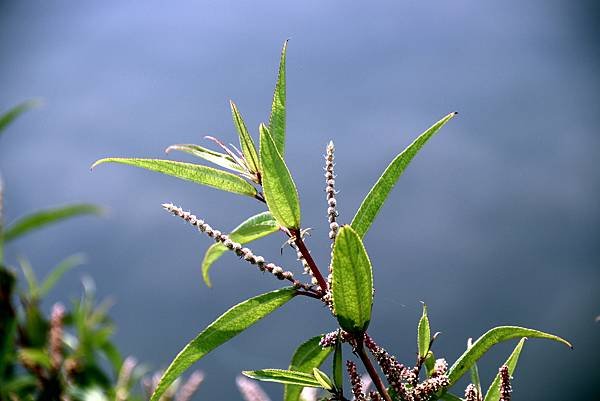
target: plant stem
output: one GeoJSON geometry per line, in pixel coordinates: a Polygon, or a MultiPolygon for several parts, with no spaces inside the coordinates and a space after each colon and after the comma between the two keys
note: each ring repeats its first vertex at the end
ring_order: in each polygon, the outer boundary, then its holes
{"type": "Polygon", "coordinates": [[[324,278],[313,259],[302,238],[300,230],[296,229],[292,234],[294,237],[294,242],[298,248],[302,255],[306,261],[312,273],[316,279],[323,293],[327,292],[328,287],[327,283],[324,278]]]}
{"type": "Polygon", "coordinates": [[[378,391],[385,401],[393,401],[387,391],[385,386],[374,367],[366,352],[364,348],[363,339],[361,339],[356,341],[357,343],[355,351],[361,360],[367,371],[370,377],[378,391]]]}

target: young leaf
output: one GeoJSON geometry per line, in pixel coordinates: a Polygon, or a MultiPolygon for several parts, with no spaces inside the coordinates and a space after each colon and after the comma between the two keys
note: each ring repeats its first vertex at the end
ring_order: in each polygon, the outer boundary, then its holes
{"type": "Polygon", "coordinates": [[[435,358],[434,353],[430,350],[426,355],[424,364],[426,368],[426,371],[427,377],[431,377],[433,375],[435,368],[435,358]]]}
{"type": "Polygon", "coordinates": [[[96,206],[88,204],[77,204],[60,207],[35,212],[19,219],[8,226],[4,234],[4,241],[9,242],[30,232],[47,226],[73,217],[92,214],[97,215],[102,214],[102,209],[96,206]]]}
{"type": "Polygon", "coordinates": [[[427,307],[425,303],[423,303],[423,309],[422,316],[418,324],[418,353],[419,357],[424,358],[426,357],[429,350],[429,346],[431,341],[430,325],[427,313],[427,307]]]}
{"type": "MultiPolygon", "coordinates": [[[[508,367],[510,375],[513,376],[521,351],[525,342],[526,338],[522,338],[517,345],[507,360],[504,364],[508,367]]],[[[484,401],[498,401],[500,398],[500,388],[501,378],[500,373],[498,373],[489,388],[485,396],[484,401]]]]}
{"type": "Polygon", "coordinates": [[[260,156],[262,179],[262,184],[266,201],[271,212],[281,226],[290,229],[298,229],[300,226],[300,207],[297,189],[289,171],[282,157],[277,148],[269,131],[265,125],[261,124],[259,129],[260,131],[260,156]]]}
{"type": "Polygon", "coordinates": [[[513,326],[500,326],[490,330],[484,334],[450,367],[448,375],[450,386],[454,385],[470,367],[494,345],[503,341],[523,337],[544,338],[560,342],[572,348],[571,344],[567,341],[557,336],[536,330],[513,326]]]}
{"type": "Polygon", "coordinates": [[[283,158],[285,147],[286,112],[286,53],[288,40],[287,39],[284,43],[281,54],[278,76],[274,92],[271,113],[269,123],[269,128],[278,151],[283,158]]]}
{"type": "Polygon", "coordinates": [[[343,388],[343,368],[344,370],[342,347],[342,342],[338,340],[336,342],[334,354],[333,359],[333,379],[336,390],[337,388],[340,392],[343,388]]]}
{"type": "MultiPolygon", "coordinates": [[[[263,212],[249,218],[236,227],[228,236],[233,241],[245,244],[275,232],[279,229],[279,226],[270,212],[263,212]]],[[[205,254],[202,264],[202,273],[204,281],[208,287],[212,286],[209,275],[210,269],[214,262],[220,258],[222,254],[226,252],[227,248],[222,243],[215,243],[209,247],[205,254]]]]}
{"type": "Polygon", "coordinates": [[[328,375],[317,368],[313,368],[313,375],[317,381],[321,384],[322,388],[323,388],[327,390],[332,390],[334,387],[332,382],[328,375]]]}
{"type": "Polygon", "coordinates": [[[260,165],[258,156],[255,145],[251,136],[237,107],[233,101],[230,102],[234,124],[238,132],[241,149],[250,169],[254,172],[258,172],[260,171],[259,167],[260,165]]]}
{"type": "MultiPolygon", "coordinates": [[[[316,336],[301,344],[295,352],[290,363],[289,370],[307,373],[311,373],[313,368],[321,366],[322,364],[331,352],[331,348],[322,348],[320,344],[322,336],[316,336]]],[[[289,384],[284,386],[284,401],[299,401],[302,388],[303,387],[289,384]]]]}
{"type": "Polygon", "coordinates": [[[34,100],[29,100],[19,104],[6,112],[0,115],[0,133],[22,113],[35,107],[38,105],[38,101],[34,100]]]}
{"type": "Polygon", "coordinates": [[[319,381],[317,381],[313,375],[308,373],[294,371],[277,369],[262,369],[264,370],[244,371],[241,373],[250,378],[262,381],[271,382],[275,382],[284,384],[299,385],[305,387],[314,387],[321,388],[323,387],[319,381]]]}
{"type": "Polygon", "coordinates": [[[190,144],[176,144],[168,147],[164,152],[168,153],[173,150],[184,152],[203,159],[230,170],[238,172],[244,172],[243,168],[235,162],[235,160],[230,156],[222,153],[216,152],[198,145],[190,144]]]}
{"type": "Polygon", "coordinates": [[[71,256],[67,258],[61,262],[50,272],[41,285],[37,294],[39,298],[45,297],[52,288],[53,288],[63,275],[72,269],[84,263],[85,259],[81,254],[77,254],[71,256]]]}
{"type": "Polygon", "coordinates": [[[106,158],[96,161],[92,166],[92,168],[104,163],[116,163],[129,165],[157,172],[225,191],[253,197],[257,196],[257,190],[249,183],[240,177],[236,175],[209,167],[201,165],[166,160],[154,159],[124,158],[106,158]]]}
{"type": "Polygon", "coordinates": [[[292,299],[297,291],[293,288],[287,287],[257,296],[238,304],[227,311],[212,323],[186,346],[174,359],[161,378],[152,396],[150,401],[158,401],[171,384],[188,368],[211,351],[245,330],[292,299]]]}
{"type": "Polygon", "coordinates": [[[447,115],[424,132],[416,139],[391,162],[364,199],[359,209],[351,222],[351,226],[354,228],[361,238],[364,237],[394,186],[412,159],[430,138],[457,113],[454,112],[447,115]]]}
{"type": "Polygon", "coordinates": [[[348,332],[357,335],[363,334],[369,325],[373,300],[373,281],[371,264],[361,239],[355,231],[349,226],[344,226],[338,231],[333,251],[333,274],[332,287],[333,303],[336,316],[341,327],[348,332]]]}

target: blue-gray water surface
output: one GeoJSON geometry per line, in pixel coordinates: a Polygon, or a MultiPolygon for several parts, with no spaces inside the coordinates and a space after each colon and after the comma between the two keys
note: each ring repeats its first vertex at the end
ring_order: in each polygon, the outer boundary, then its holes
{"type": "MultiPolygon", "coordinates": [[[[495,325],[514,324],[550,331],[572,340],[575,351],[545,340],[528,340],[514,379],[515,400],[597,399],[600,298],[598,119],[600,114],[598,4],[592,1],[570,2],[554,0],[487,2],[477,1],[273,2],[213,1],[191,2],[85,2],[0,1],[0,111],[25,98],[43,97],[44,105],[22,117],[1,137],[0,166],[5,182],[8,221],[36,208],[74,201],[96,202],[110,210],[106,218],[81,218],[18,240],[9,250],[9,258],[26,255],[41,276],[66,255],[83,250],[89,264],[69,274],[53,292],[48,303],[77,297],[84,274],[94,277],[100,296],[113,296],[118,347],[154,368],[165,367],[184,344],[230,305],[281,285],[228,254],[213,268],[213,289],[203,285],[198,265],[210,241],[160,209],[162,201],[178,203],[226,231],[262,207],[255,201],[129,167],[107,165],[90,172],[90,163],[103,156],[165,157],[163,149],[173,143],[204,143],[203,135],[215,135],[231,143],[236,140],[227,100],[236,101],[254,134],[268,115],[280,48],[288,37],[288,117],[287,160],[300,191],[304,226],[314,228],[308,243],[318,263],[327,265],[328,249],[322,156],[328,139],[335,139],[339,221],[349,223],[360,202],[389,161],[421,132],[451,110],[461,112],[418,155],[402,177],[365,240],[374,266],[376,296],[370,333],[408,364],[414,361],[416,326],[423,300],[429,307],[433,330],[442,332],[435,353],[452,361],[463,351],[468,337],[476,337],[495,325]]],[[[241,400],[233,380],[242,369],[286,367],[297,343],[336,326],[324,308],[309,299],[297,299],[196,364],[207,376],[197,399],[241,400]]],[[[291,250],[278,254],[284,238],[276,235],[252,245],[255,250],[289,266],[295,266],[291,250]]],[[[501,344],[479,363],[484,383],[488,383],[513,346],[501,344]]],[[[281,397],[278,384],[264,385],[274,400],[281,397]]]]}

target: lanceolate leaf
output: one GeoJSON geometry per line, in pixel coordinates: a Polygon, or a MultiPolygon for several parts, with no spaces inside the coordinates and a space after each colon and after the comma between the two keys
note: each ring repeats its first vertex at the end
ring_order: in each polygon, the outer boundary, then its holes
{"type": "Polygon", "coordinates": [[[216,152],[198,145],[190,144],[176,144],[168,147],[164,152],[168,153],[173,150],[184,152],[203,159],[225,168],[238,172],[242,172],[244,171],[241,166],[236,163],[234,159],[230,156],[222,153],[216,152]]]}
{"type": "Polygon", "coordinates": [[[246,376],[260,381],[275,382],[286,384],[299,385],[305,387],[314,387],[321,388],[323,387],[319,381],[317,381],[313,375],[308,373],[294,371],[277,369],[262,369],[264,370],[246,371],[241,372],[246,376]]]}
{"type": "Polygon", "coordinates": [[[450,386],[454,385],[470,367],[494,345],[503,341],[522,337],[543,338],[560,342],[572,348],[571,344],[567,341],[557,336],[536,330],[513,326],[500,326],[490,330],[480,337],[449,369],[448,375],[450,386]]]}
{"type": "Polygon", "coordinates": [[[344,368],[343,363],[342,342],[338,340],[336,342],[333,359],[333,379],[336,389],[340,390],[340,393],[343,388],[343,370],[344,368]]]}
{"type": "MultiPolygon", "coordinates": [[[[289,370],[307,373],[311,373],[313,368],[321,366],[322,364],[331,352],[331,347],[323,348],[319,344],[322,336],[316,336],[307,341],[299,346],[292,358],[289,370]]],[[[284,401],[299,401],[302,388],[303,387],[289,384],[284,387],[284,401]]]]}
{"type": "MultiPolygon", "coordinates": [[[[505,363],[504,363],[508,368],[510,375],[513,376],[520,354],[526,339],[527,338],[522,338],[517,345],[505,363]]],[[[484,401],[498,401],[500,398],[500,390],[501,378],[500,373],[498,373],[489,388],[485,396],[484,401]]]]}
{"type": "Polygon", "coordinates": [[[72,269],[82,264],[86,260],[81,254],[77,254],[69,257],[64,260],[57,265],[48,275],[43,282],[39,288],[39,292],[37,295],[41,298],[45,297],[52,288],[53,288],[63,275],[72,269]]]}
{"type": "MultiPolygon", "coordinates": [[[[228,236],[233,241],[245,244],[275,232],[279,229],[279,226],[270,212],[263,212],[247,219],[234,229],[228,236]]],[[[209,247],[205,254],[202,264],[202,272],[203,278],[207,286],[211,287],[211,283],[209,275],[210,269],[214,262],[220,258],[222,254],[226,252],[227,248],[222,243],[216,243],[209,247]]]]}
{"type": "Polygon", "coordinates": [[[418,351],[419,357],[423,358],[426,357],[429,350],[429,345],[431,340],[430,327],[429,321],[427,313],[427,307],[423,302],[423,311],[422,316],[418,324],[418,351]]]}
{"type": "Polygon", "coordinates": [[[349,226],[343,226],[339,231],[334,245],[333,256],[333,276],[332,289],[334,310],[340,326],[345,330],[353,334],[362,334],[369,325],[373,300],[373,283],[371,263],[361,240],[357,233],[349,226]]]}
{"type": "Polygon", "coordinates": [[[354,228],[361,238],[364,237],[394,186],[412,159],[430,138],[457,113],[450,113],[435,124],[423,133],[416,139],[390,163],[381,176],[364,199],[359,209],[353,219],[351,225],[354,228]]]}
{"type": "Polygon", "coordinates": [[[281,226],[290,229],[298,229],[300,226],[300,205],[297,190],[288,168],[279,152],[267,127],[262,124],[260,126],[260,155],[262,179],[262,184],[266,201],[271,212],[281,226]]]}
{"type": "Polygon", "coordinates": [[[317,368],[313,368],[313,375],[315,378],[321,385],[324,389],[328,390],[332,390],[334,386],[333,385],[332,381],[327,374],[323,372],[317,368]]]}
{"type": "Polygon", "coordinates": [[[286,39],[282,49],[277,81],[273,97],[272,108],[269,123],[269,128],[276,146],[283,158],[285,146],[286,113],[286,53],[288,41],[286,39]]]}
{"type": "Polygon", "coordinates": [[[116,163],[129,165],[161,173],[221,190],[254,197],[257,195],[257,190],[248,182],[236,175],[209,167],[201,165],[166,160],[156,159],[122,158],[107,158],[96,161],[91,168],[104,163],[116,163]]]}
{"type": "Polygon", "coordinates": [[[292,288],[285,288],[257,296],[247,300],[231,308],[212,323],[185,347],[175,358],[162,377],[152,396],[151,401],[158,401],[171,384],[188,368],[211,351],[245,330],[292,299],[296,290],[292,288]]]}
{"type": "Polygon", "coordinates": [[[231,100],[230,103],[233,119],[235,125],[238,133],[242,152],[250,168],[254,172],[259,172],[260,163],[256,148],[252,138],[236,105],[231,100]]]}
{"type": "MultiPolygon", "coordinates": [[[[473,363],[470,370],[471,382],[476,388],[477,391],[480,396],[482,393],[481,382],[478,368],[477,363],[473,363]]],[[[467,344],[467,349],[471,347],[472,347],[472,338],[469,338],[467,344]]]]}
{"type": "Polygon", "coordinates": [[[34,100],[30,100],[19,104],[6,112],[0,115],[0,133],[21,114],[26,111],[36,106],[38,102],[34,100]]]}
{"type": "Polygon", "coordinates": [[[39,211],[18,219],[7,227],[4,233],[4,240],[8,242],[26,234],[30,232],[50,225],[73,217],[92,214],[97,215],[102,214],[102,209],[96,206],[88,204],[76,204],[39,211]]]}

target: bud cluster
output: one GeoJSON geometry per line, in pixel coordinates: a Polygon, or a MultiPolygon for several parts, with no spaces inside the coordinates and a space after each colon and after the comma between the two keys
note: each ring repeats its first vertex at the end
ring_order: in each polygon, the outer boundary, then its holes
{"type": "Polygon", "coordinates": [[[361,379],[358,373],[356,364],[349,360],[346,363],[346,365],[350,380],[352,389],[353,396],[355,401],[366,401],[366,398],[363,392],[362,384],[361,379]]]}
{"type": "Polygon", "coordinates": [[[465,401],[481,401],[481,397],[475,385],[473,384],[469,384],[466,389],[465,392],[465,401]]]}
{"type": "Polygon", "coordinates": [[[336,207],[336,200],[335,196],[337,193],[335,189],[334,160],[334,146],[333,141],[330,141],[326,148],[325,162],[326,161],[325,167],[326,189],[326,197],[328,205],[328,210],[327,210],[329,226],[329,238],[333,240],[335,239],[339,226],[336,221],[338,214],[336,207]]]}
{"type": "Polygon", "coordinates": [[[511,401],[512,386],[511,388],[510,378],[511,380],[509,369],[507,365],[504,365],[499,369],[501,381],[500,388],[500,397],[499,401],[511,401]]]}
{"type": "Polygon", "coordinates": [[[65,309],[63,305],[58,303],[53,306],[51,313],[50,325],[49,340],[48,342],[49,346],[49,353],[52,367],[55,371],[59,369],[63,361],[62,345],[63,337],[63,323],[65,315],[65,309]]]}

